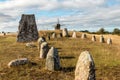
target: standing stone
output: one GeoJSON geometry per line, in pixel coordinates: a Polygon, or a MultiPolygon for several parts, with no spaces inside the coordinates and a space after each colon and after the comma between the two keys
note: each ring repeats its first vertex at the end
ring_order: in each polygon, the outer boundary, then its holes
{"type": "Polygon", "coordinates": [[[61,38],[62,37],[62,33],[59,33],[57,36],[57,38],[61,38]]]}
{"type": "Polygon", "coordinates": [[[16,67],[22,65],[28,64],[30,61],[26,58],[19,58],[21,59],[16,59],[9,62],[8,65],[9,69],[11,67],[16,67]]]}
{"type": "Polygon", "coordinates": [[[69,37],[69,35],[67,29],[68,28],[64,28],[62,31],[62,36],[65,37],[69,37]]]}
{"type": "Polygon", "coordinates": [[[41,44],[47,40],[43,37],[40,37],[38,40],[38,50],[40,50],[41,44]]]}
{"type": "Polygon", "coordinates": [[[26,42],[37,41],[39,37],[39,36],[36,23],[35,21],[35,17],[34,14],[28,15],[23,14],[19,23],[19,29],[17,37],[17,42],[26,42]]]}
{"type": "Polygon", "coordinates": [[[56,48],[52,47],[51,48],[48,53],[47,55],[46,62],[46,68],[51,71],[59,70],[60,68],[60,59],[58,54],[58,50],[56,48]]]}
{"type": "Polygon", "coordinates": [[[93,42],[96,41],[96,38],[94,34],[92,37],[92,40],[93,42]]]}
{"type": "Polygon", "coordinates": [[[75,80],[96,80],[95,77],[95,65],[93,59],[91,55],[88,51],[85,51],[81,53],[78,60],[75,71],[75,80]]]}
{"type": "Polygon", "coordinates": [[[56,38],[56,33],[53,33],[52,36],[52,38],[56,38]]]}
{"type": "Polygon", "coordinates": [[[105,42],[103,35],[101,35],[100,38],[100,42],[103,43],[105,42]]]}
{"type": "Polygon", "coordinates": [[[50,40],[50,35],[47,35],[47,40],[50,40]]]}
{"type": "Polygon", "coordinates": [[[43,42],[41,45],[40,52],[40,58],[46,58],[47,55],[49,50],[49,47],[47,42],[43,42]]]}
{"type": "Polygon", "coordinates": [[[108,39],[107,40],[107,44],[112,44],[112,39],[110,38],[108,39]]]}
{"type": "Polygon", "coordinates": [[[83,39],[87,38],[86,34],[84,32],[81,37],[83,39]]]}
{"type": "Polygon", "coordinates": [[[72,37],[73,38],[77,38],[76,33],[77,32],[73,32],[72,37]]]}

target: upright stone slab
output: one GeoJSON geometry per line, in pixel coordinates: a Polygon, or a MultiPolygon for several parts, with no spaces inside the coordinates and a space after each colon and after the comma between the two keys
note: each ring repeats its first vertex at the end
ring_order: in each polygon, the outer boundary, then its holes
{"type": "Polygon", "coordinates": [[[95,65],[93,59],[91,55],[88,51],[85,51],[81,53],[78,60],[75,71],[75,80],[96,80],[95,77],[95,65]]]}
{"type": "Polygon", "coordinates": [[[105,42],[103,35],[101,35],[100,38],[100,42],[103,43],[105,42]]]}
{"type": "Polygon", "coordinates": [[[56,33],[53,33],[52,36],[52,38],[56,38],[56,33]]]}
{"type": "Polygon", "coordinates": [[[57,49],[53,47],[52,46],[47,55],[46,62],[46,68],[51,71],[59,70],[60,68],[60,60],[57,49]]]}
{"type": "Polygon", "coordinates": [[[64,28],[62,31],[62,36],[65,37],[69,37],[68,31],[67,28],[64,28]]]}
{"type": "Polygon", "coordinates": [[[72,35],[72,38],[77,38],[75,30],[72,35]]]}
{"type": "Polygon", "coordinates": [[[87,36],[84,32],[81,37],[83,39],[87,38],[87,36]]]}
{"type": "Polygon", "coordinates": [[[46,58],[47,55],[49,50],[49,47],[47,42],[43,42],[41,45],[40,52],[40,58],[46,58]]]}
{"type": "Polygon", "coordinates": [[[107,39],[107,44],[112,44],[112,39],[110,38],[107,39]]]}
{"type": "Polygon", "coordinates": [[[92,41],[95,42],[96,40],[96,38],[94,34],[92,37],[92,41]]]}
{"type": "Polygon", "coordinates": [[[46,39],[44,37],[40,37],[38,40],[38,48],[40,51],[41,44],[44,42],[46,42],[46,39]]]}
{"type": "Polygon", "coordinates": [[[26,42],[37,41],[39,37],[37,27],[35,20],[35,18],[34,14],[28,15],[23,14],[19,23],[19,28],[17,38],[17,42],[26,42]]]}
{"type": "Polygon", "coordinates": [[[59,33],[57,36],[57,38],[61,38],[62,37],[62,33],[59,33]]]}

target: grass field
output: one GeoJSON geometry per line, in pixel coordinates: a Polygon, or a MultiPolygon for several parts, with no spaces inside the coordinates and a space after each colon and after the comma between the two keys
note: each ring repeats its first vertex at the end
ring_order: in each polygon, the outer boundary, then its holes
{"type": "MultiPolygon", "coordinates": [[[[45,69],[45,59],[39,59],[39,52],[37,48],[37,47],[30,48],[25,46],[25,43],[17,43],[16,40],[16,36],[14,35],[4,36],[0,36],[0,80],[74,80],[74,74],[76,63],[81,52],[87,50],[92,54],[95,63],[96,69],[96,80],[120,80],[120,40],[120,36],[114,35],[105,35],[104,34],[105,38],[111,37],[113,39],[113,43],[112,45],[108,45],[105,43],[99,43],[99,36],[101,35],[97,35],[97,40],[96,42],[92,42],[91,39],[91,34],[87,34],[88,36],[88,38],[83,40],[83,39],[80,38],[81,34],[81,32],[77,32],[78,38],[74,39],[70,37],[68,38],[58,38],[47,41],[49,44],[49,46],[53,46],[58,49],[60,57],[61,67],[62,68],[58,71],[56,71],[52,72],[45,69]],[[17,58],[23,58],[21,57],[26,57],[35,64],[30,64],[22,66],[15,68],[8,68],[7,65],[9,62],[10,61],[17,58]]],[[[41,31],[40,34],[41,35],[45,36],[47,34],[45,33],[50,33],[54,31],[41,31]]],[[[37,42],[35,42],[36,47],[37,46],[37,42]]],[[[73,32],[70,32],[70,36],[72,33],[73,32]]],[[[60,32],[55,32],[58,33],[60,32]]]]}

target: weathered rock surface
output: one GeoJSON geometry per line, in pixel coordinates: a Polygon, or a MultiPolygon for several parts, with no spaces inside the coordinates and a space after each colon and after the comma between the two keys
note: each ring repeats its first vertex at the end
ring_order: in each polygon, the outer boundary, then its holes
{"type": "Polygon", "coordinates": [[[52,38],[56,38],[56,33],[53,33],[52,36],[52,38]]]}
{"type": "Polygon", "coordinates": [[[103,43],[105,42],[104,38],[101,34],[100,38],[100,42],[103,43]]]}
{"type": "Polygon", "coordinates": [[[110,38],[107,39],[107,44],[112,44],[112,39],[110,38]]]}
{"type": "Polygon", "coordinates": [[[19,58],[21,59],[16,59],[9,62],[8,65],[9,69],[11,67],[16,67],[22,65],[28,64],[30,61],[26,58],[19,58]]]}
{"type": "Polygon", "coordinates": [[[72,35],[72,38],[77,38],[76,32],[74,31],[72,35]]]}
{"type": "Polygon", "coordinates": [[[85,51],[81,53],[78,60],[75,71],[75,80],[95,80],[95,65],[93,59],[91,55],[88,51],[85,51]]]}
{"type": "Polygon", "coordinates": [[[31,41],[30,43],[26,43],[26,47],[31,47],[29,48],[35,47],[37,46],[33,43],[31,41]]]}
{"type": "Polygon", "coordinates": [[[47,55],[49,50],[49,47],[47,42],[43,42],[41,45],[40,52],[40,58],[46,58],[47,55]]]}
{"type": "Polygon", "coordinates": [[[62,36],[65,37],[69,37],[68,31],[67,28],[64,28],[62,31],[62,36]]]}
{"type": "Polygon", "coordinates": [[[17,38],[17,42],[26,42],[37,41],[39,37],[37,27],[35,20],[35,18],[34,14],[28,15],[23,14],[19,23],[19,28],[17,38]]]}
{"type": "Polygon", "coordinates": [[[94,34],[92,37],[92,40],[93,42],[96,41],[96,38],[94,34]]]}
{"type": "Polygon", "coordinates": [[[60,60],[57,49],[53,47],[52,46],[47,55],[46,62],[46,68],[51,71],[59,70],[60,68],[60,60]]]}
{"type": "Polygon", "coordinates": [[[41,44],[44,42],[46,42],[46,39],[44,37],[40,37],[38,40],[38,49],[40,52],[41,44]]]}
{"type": "Polygon", "coordinates": [[[81,37],[83,39],[87,38],[87,36],[84,32],[81,37]]]}

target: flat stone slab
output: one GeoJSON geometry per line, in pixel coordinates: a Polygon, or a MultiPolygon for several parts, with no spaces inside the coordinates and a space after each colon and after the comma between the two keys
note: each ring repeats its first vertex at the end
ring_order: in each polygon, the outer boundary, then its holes
{"type": "Polygon", "coordinates": [[[14,67],[16,67],[22,65],[28,64],[30,61],[29,62],[28,58],[19,58],[21,59],[16,59],[9,62],[8,65],[9,68],[14,67]]]}

